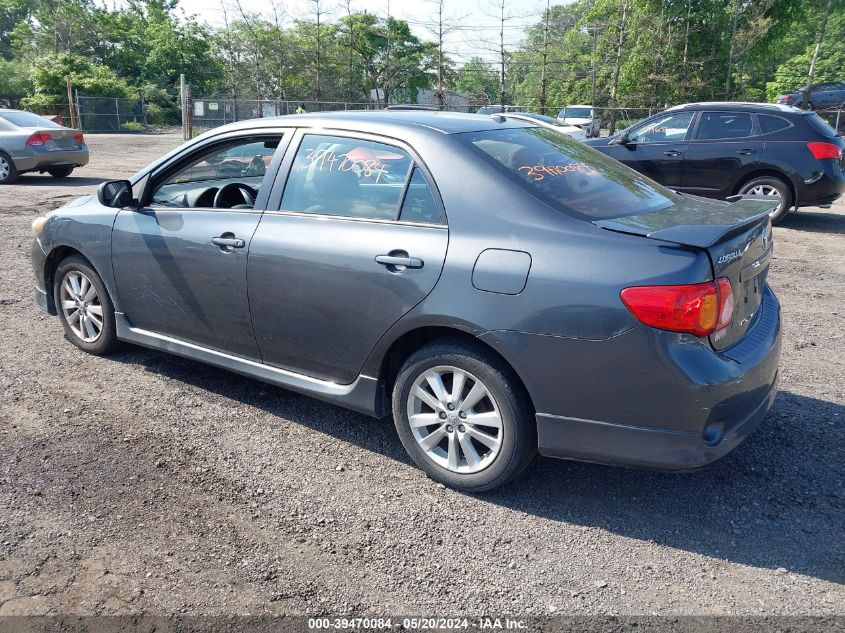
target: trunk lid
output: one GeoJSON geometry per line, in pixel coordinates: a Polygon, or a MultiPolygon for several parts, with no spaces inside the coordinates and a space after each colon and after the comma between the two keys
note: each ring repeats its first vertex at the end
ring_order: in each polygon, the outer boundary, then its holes
{"type": "Polygon", "coordinates": [[[734,196],[726,202],[684,195],[680,203],[662,210],[612,219],[597,220],[593,223],[606,229],[704,250],[708,253],[715,278],[726,277],[731,283],[735,307],[731,325],[710,335],[710,340],[715,350],[725,349],[742,338],[758,312],[773,250],[770,218],[769,213],[779,204],[779,199],[756,196],[734,196]]]}
{"type": "Polygon", "coordinates": [[[34,128],[26,128],[33,133],[46,134],[50,136],[52,140],[46,143],[45,147],[48,151],[65,150],[77,151],[81,148],[81,144],[75,139],[75,135],[81,133],[77,130],[68,128],[34,128]]]}

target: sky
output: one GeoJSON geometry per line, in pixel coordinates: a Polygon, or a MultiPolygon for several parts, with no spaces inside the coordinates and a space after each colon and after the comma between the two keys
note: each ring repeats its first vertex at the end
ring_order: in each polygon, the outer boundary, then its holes
{"type": "MultiPolygon", "coordinates": [[[[499,37],[499,20],[491,15],[495,13],[490,0],[445,0],[444,22],[448,21],[453,29],[445,39],[445,50],[459,65],[474,56],[495,60],[499,37]]],[[[506,16],[514,16],[505,23],[505,47],[512,48],[520,41],[525,27],[538,22],[546,5],[546,0],[506,0],[506,16]]],[[[389,0],[391,16],[407,20],[416,36],[431,40],[435,37],[427,25],[433,27],[437,15],[435,6],[429,0],[389,0]]],[[[223,21],[222,1],[236,13],[236,0],[180,0],[180,5],[185,12],[218,27],[223,21]]],[[[388,10],[388,0],[352,0],[352,11],[365,11],[386,17],[388,10]]],[[[283,0],[289,19],[307,19],[309,14],[308,0],[283,0]]],[[[268,0],[240,0],[242,8],[247,12],[266,13],[270,10],[268,0]]],[[[339,0],[326,0],[323,4],[328,8],[330,21],[343,15],[346,11],[339,0]]],[[[551,0],[551,5],[566,4],[572,0],[551,0]]]]}

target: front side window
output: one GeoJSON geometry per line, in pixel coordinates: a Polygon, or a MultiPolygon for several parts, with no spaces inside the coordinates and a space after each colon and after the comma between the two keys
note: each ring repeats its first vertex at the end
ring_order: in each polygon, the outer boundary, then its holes
{"type": "Polygon", "coordinates": [[[557,131],[541,128],[529,127],[456,134],[456,138],[470,145],[481,158],[495,169],[542,201],[559,210],[587,220],[613,218],[661,209],[676,203],[681,199],[677,194],[607,156],[557,131]]]}
{"type": "Polygon", "coordinates": [[[410,156],[403,150],[394,146],[363,139],[309,134],[304,137],[297,151],[285,188],[280,210],[296,212],[373,219],[397,220],[399,206],[412,163],[410,156]]]}
{"type": "Polygon", "coordinates": [[[628,136],[628,142],[635,143],[679,142],[685,139],[695,112],[681,112],[672,114],[665,114],[642,125],[633,129],[628,136]]]}
{"type": "Polygon", "coordinates": [[[252,207],[263,181],[266,170],[280,141],[281,136],[273,136],[228,142],[200,152],[177,170],[168,174],[154,186],[150,204],[170,207],[237,208],[252,207]]]}
{"type": "Polygon", "coordinates": [[[702,112],[697,134],[697,140],[726,140],[750,137],[753,133],[752,118],[749,113],[733,112],[702,112]]]}

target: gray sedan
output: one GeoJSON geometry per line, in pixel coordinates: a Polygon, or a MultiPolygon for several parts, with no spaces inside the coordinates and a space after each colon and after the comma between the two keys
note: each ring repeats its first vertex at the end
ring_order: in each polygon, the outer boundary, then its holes
{"type": "Polygon", "coordinates": [[[18,110],[0,109],[0,184],[13,184],[21,173],[30,172],[46,172],[55,177],[68,177],[76,167],[86,165],[89,161],[89,152],[83,134],[78,130],[67,128],[34,113],[18,110]]]}
{"type": "Polygon", "coordinates": [[[32,253],[38,305],[59,318],[69,341],[89,353],[106,354],[125,341],[221,367],[377,417],[391,416],[408,454],[432,478],[464,491],[485,491],[501,485],[521,471],[537,451],[546,456],[675,470],[696,469],[728,453],[760,424],[776,394],[780,340],[780,307],[766,280],[772,254],[770,200],[734,198],[730,203],[680,195],[563,134],[510,118],[436,112],[387,111],[310,114],[246,121],[215,129],[178,148],[127,180],[104,182],[97,195],[81,198],[35,221],[32,253]]]}

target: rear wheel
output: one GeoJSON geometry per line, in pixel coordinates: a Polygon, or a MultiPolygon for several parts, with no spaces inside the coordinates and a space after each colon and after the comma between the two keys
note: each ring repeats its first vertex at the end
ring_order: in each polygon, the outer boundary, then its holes
{"type": "Polygon", "coordinates": [[[393,416],[398,433],[406,450],[418,466],[432,478],[453,488],[469,492],[487,491],[505,484],[526,467],[536,451],[536,428],[526,399],[511,372],[500,360],[478,348],[457,343],[437,343],[422,348],[409,357],[400,370],[393,392],[393,416]]]}
{"type": "Polygon", "coordinates": [[[52,167],[47,170],[50,175],[54,177],[61,178],[67,177],[73,172],[74,168],[73,166],[59,166],[55,167],[52,167]]]}
{"type": "Polygon", "coordinates": [[[17,180],[18,176],[17,170],[10,156],[4,152],[0,151],[0,184],[12,184],[17,180]]]}
{"type": "Polygon", "coordinates": [[[97,355],[103,355],[113,350],[117,344],[114,308],[107,291],[100,277],[87,261],[80,257],[74,256],[63,260],[55,273],[54,299],[61,323],[69,340],[82,350],[97,355]]]}
{"type": "Polygon", "coordinates": [[[775,196],[780,198],[780,203],[776,209],[770,213],[773,225],[779,223],[787,214],[794,204],[791,191],[788,185],[783,181],[778,178],[770,176],[763,176],[751,180],[743,185],[738,192],[740,194],[758,196],[775,196]]]}

